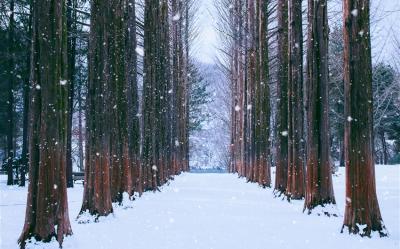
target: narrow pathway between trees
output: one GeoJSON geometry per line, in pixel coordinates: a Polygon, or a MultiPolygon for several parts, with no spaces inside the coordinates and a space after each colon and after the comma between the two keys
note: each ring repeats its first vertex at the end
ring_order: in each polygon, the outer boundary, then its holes
{"type": "MultiPolygon", "coordinates": [[[[125,207],[115,207],[115,215],[100,219],[99,223],[79,224],[75,220],[80,208],[82,195],[82,188],[78,183],[74,189],[69,189],[70,216],[74,233],[73,237],[67,237],[63,245],[63,249],[94,249],[109,248],[124,249],[130,248],[145,249],[194,249],[198,248],[211,249],[245,249],[318,248],[323,245],[324,248],[369,248],[374,249],[381,248],[390,249],[399,247],[399,229],[396,224],[399,219],[398,207],[399,189],[395,187],[398,183],[399,167],[377,167],[377,189],[383,217],[391,234],[390,238],[376,239],[364,239],[359,236],[351,236],[340,233],[343,217],[320,217],[315,215],[309,216],[302,213],[303,201],[294,201],[290,203],[274,196],[271,189],[263,189],[231,174],[204,174],[186,173],[179,176],[161,189],[162,192],[148,192],[136,201],[125,203],[125,207]]],[[[15,248],[17,237],[23,223],[24,206],[13,206],[14,203],[25,203],[26,195],[26,188],[9,188],[1,187],[1,204],[11,204],[0,208],[1,220],[1,235],[0,248],[15,248]]],[[[342,168],[338,176],[333,177],[339,212],[343,214],[344,204],[344,177],[342,168]]],[[[39,244],[33,248],[59,248],[56,242],[45,245],[39,244]]]]}

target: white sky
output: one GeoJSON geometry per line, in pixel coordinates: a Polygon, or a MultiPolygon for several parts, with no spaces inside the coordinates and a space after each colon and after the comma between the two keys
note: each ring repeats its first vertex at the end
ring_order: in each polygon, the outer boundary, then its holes
{"type": "MultiPolygon", "coordinates": [[[[371,8],[372,18],[371,30],[372,36],[372,51],[374,61],[388,60],[392,60],[395,53],[395,49],[393,45],[393,40],[395,36],[400,37],[400,0],[371,0],[372,4],[371,8]]],[[[214,5],[220,0],[197,0],[199,3],[199,9],[197,13],[198,17],[199,35],[195,44],[193,52],[196,58],[201,61],[207,63],[213,63],[216,56],[219,40],[218,34],[215,28],[217,17],[214,5]]],[[[337,7],[340,9],[341,0],[328,0],[331,4],[339,3],[337,7]]],[[[337,18],[341,18],[340,14],[337,18]]]]}
{"type": "Polygon", "coordinates": [[[215,24],[218,18],[214,10],[215,10],[214,5],[218,0],[196,0],[200,2],[199,3],[198,19],[199,31],[199,35],[195,44],[194,49],[194,54],[196,58],[202,62],[207,63],[213,63],[216,55],[216,51],[218,46],[218,34],[215,28],[215,24]]]}

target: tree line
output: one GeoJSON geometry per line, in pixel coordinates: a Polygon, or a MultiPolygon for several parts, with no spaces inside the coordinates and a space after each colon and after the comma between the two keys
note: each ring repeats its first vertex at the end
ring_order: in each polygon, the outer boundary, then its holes
{"type": "MultiPolygon", "coordinates": [[[[392,66],[381,62],[372,66],[370,23],[370,2],[366,0],[344,0],[342,25],[329,29],[328,1],[308,0],[306,13],[302,0],[253,1],[243,0],[223,0],[217,6],[221,24],[219,29],[223,39],[227,41],[222,47],[221,66],[231,83],[231,158],[228,170],[264,187],[271,187],[271,165],[275,166],[276,175],[274,189],[276,196],[284,196],[289,200],[304,199],[304,211],[311,213],[318,207],[325,207],[336,203],[332,183],[332,175],[335,166],[333,156],[346,168],[346,200],[343,230],[369,237],[373,231],[378,231],[381,236],[387,235],[380,212],[376,194],[374,163],[389,163],[388,139],[394,140],[394,154],[398,153],[397,129],[399,124],[398,81],[399,71],[392,66]]],[[[330,211],[322,211],[328,215],[336,215],[330,211]]]]}
{"type": "Polygon", "coordinates": [[[134,192],[140,195],[145,191],[156,191],[175,175],[189,170],[189,131],[200,127],[204,115],[200,110],[189,117],[189,109],[204,103],[206,98],[196,64],[191,55],[191,46],[195,33],[193,12],[197,5],[193,0],[105,1],[66,0],[54,1],[36,0],[30,1],[10,0],[1,3],[1,34],[7,43],[1,48],[8,62],[1,64],[1,72],[5,77],[1,85],[8,100],[1,105],[1,113],[8,122],[1,122],[2,138],[6,140],[4,152],[5,168],[8,174],[8,184],[25,184],[24,173],[28,172],[29,181],[25,224],[18,242],[22,248],[31,237],[41,241],[50,241],[54,236],[61,246],[64,236],[72,234],[68,211],[67,188],[73,186],[73,165],[85,171],[84,194],[80,215],[87,212],[96,218],[113,213],[112,203],[122,203],[123,198],[134,199],[134,192]],[[78,154],[78,160],[74,161],[73,153],[78,154]],[[22,142],[18,139],[22,130],[22,142]],[[191,84],[197,85],[192,92],[191,84]],[[197,102],[190,101],[192,95],[197,102]]]}
{"type": "MultiPolygon", "coordinates": [[[[88,212],[95,217],[105,216],[113,212],[112,203],[121,203],[126,192],[131,199],[135,192],[155,191],[175,175],[189,170],[189,135],[191,130],[199,129],[204,114],[197,108],[207,97],[202,86],[195,85],[202,81],[190,52],[195,30],[193,18],[197,3],[192,0],[101,1],[71,0],[48,1],[40,0],[7,0],[0,3],[0,51],[3,59],[0,64],[0,118],[7,122],[0,122],[0,153],[9,184],[25,185],[26,172],[29,178],[28,199],[25,223],[19,242],[22,248],[30,237],[49,242],[55,236],[61,245],[65,235],[73,234],[69,220],[66,188],[73,186],[73,164],[85,172],[85,185],[81,214],[88,212]]],[[[221,18],[218,28],[224,36],[221,66],[231,83],[231,141],[229,170],[265,187],[271,187],[271,166],[276,166],[275,193],[291,199],[305,199],[305,210],[310,213],[317,206],[335,203],[331,176],[332,156],[346,166],[346,208],[344,225],[351,232],[369,235],[373,231],[385,232],[376,197],[373,162],[387,163],[398,160],[400,148],[398,88],[399,72],[398,65],[372,64],[371,60],[369,0],[344,0],[343,25],[329,28],[327,1],[308,1],[306,46],[304,50],[302,0],[221,0],[217,8],[221,18]],[[359,224],[367,225],[361,232],[359,224]]]]}

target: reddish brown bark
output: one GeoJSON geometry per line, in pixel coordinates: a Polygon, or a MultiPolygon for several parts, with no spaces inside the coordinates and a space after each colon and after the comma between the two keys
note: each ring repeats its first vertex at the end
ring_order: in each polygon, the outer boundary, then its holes
{"type": "Polygon", "coordinates": [[[307,79],[308,103],[307,121],[308,125],[307,130],[308,134],[307,139],[307,168],[305,208],[310,213],[313,208],[319,205],[323,206],[326,204],[335,204],[335,200],[333,190],[329,149],[329,129],[328,84],[328,29],[327,0],[313,1],[315,0],[308,0],[308,37],[307,42],[308,46],[307,51],[307,79]]]}
{"type": "Polygon", "coordinates": [[[110,78],[109,59],[109,34],[106,29],[108,23],[109,7],[107,3],[103,1],[97,0],[91,2],[91,23],[89,49],[89,77],[87,103],[87,116],[86,120],[87,124],[86,136],[87,140],[86,145],[85,185],[81,213],[87,211],[92,215],[101,216],[106,216],[113,212],[110,188],[110,172],[111,154],[110,156],[111,123],[115,120],[111,120],[112,106],[110,106],[111,95],[111,91],[109,82],[110,78]]]}
{"type": "Polygon", "coordinates": [[[132,160],[129,148],[128,115],[129,117],[128,96],[129,83],[125,70],[127,69],[125,56],[127,52],[134,53],[136,51],[126,51],[126,23],[127,19],[125,17],[127,4],[123,1],[108,1],[109,16],[106,25],[109,35],[112,39],[109,40],[109,65],[110,76],[107,83],[109,84],[111,93],[109,103],[112,107],[111,118],[111,138],[110,142],[111,146],[111,198],[113,202],[122,202],[123,194],[125,191],[130,196],[133,194],[132,189],[132,179],[130,167],[132,167],[132,160]]]}
{"type": "Polygon", "coordinates": [[[288,99],[288,122],[289,126],[288,133],[288,177],[286,193],[288,199],[303,199],[305,192],[305,187],[303,139],[303,65],[303,58],[302,15],[302,0],[289,0],[289,62],[288,99]]]}
{"type": "Polygon", "coordinates": [[[346,176],[346,202],[344,220],[342,231],[346,227],[350,233],[357,233],[363,236],[370,236],[373,231],[379,232],[380,236],[386,236],[387,234],[380,212],[376,191],[374,162],[373,125],[372,79],[371,47],[369,17],[370,19],[370,4],[369,0],[344,0],[344,68],[345,102],[345,154],[346,176]]]}
{"type": "Polygon", "coordinates": [[[278,68],[278,73],[277,94],[279,99],[278,102],[277,120],[276,163],[275,190],[276,194],[279,195],[286,192],[288,164],[288,87],[288,33],[288,4],[287,0],[279,0],[277,4],[278,27],[277,36],[278,34],[277,42],[278,48],[277,52],[278,68]]]}
{"type": "Polygon", "coordinates": [[[19,239],[20,246],[25,247],[26,240],[32,237],[42,241],[49,241],[55,236],[61,247],[64,236],[72,234],[69,218],[68,209],[66,183],[66,136],[68,101],[67,63],[66,22],[66,6],[64,1],[54,2],[39,0],[33,4],[33,25],[30,81],[32,88],[30,98],[29,159],[30,165],[28,195],[24,228],[19,239]]]}
{"type": "Polygon", "coordinates": [[[270,153],[269,143],[270,135],[270,109],[269,76],[268,39],[267,40],[268,32],[268,1],[260,0],[256,1],[257,25],[256,27],[258,48],[257,49],[257,80],[255,92],[255,104],[256,102],[255,111],[255,141],[256,165],[257,171],[255,176],[257,181],[261,186],[270,187],[271,181],[269,157],[270,153]]]}

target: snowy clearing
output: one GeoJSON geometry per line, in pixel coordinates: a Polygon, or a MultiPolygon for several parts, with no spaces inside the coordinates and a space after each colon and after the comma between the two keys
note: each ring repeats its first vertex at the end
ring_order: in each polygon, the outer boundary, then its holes
{"type": "MultiPolygon", "coordinates": [[[[129,203],[124,207],[116,207],[114,216],[101,219],[99,223],[79,224],[75,219],[80,209],[83,187],[77,184],[75,188],[68,191],[70,215],[74,235],[65,239],[63,248],[72,249],[151,248],[180,248],[184,249],[205,248],[294,248],[298,249],[321,248],[329,248],[398,249],[400,240],[400,184],[400,166],[376,166],[376,173],[378,197],[384,222],[390,234],[390,238],[368,238],[340,233],[343,217],[331,217],[302,214],[303,201],[294,201],[290,203],[274,196],[271,189],[263,189],[254,184],[246,183],[245,179],[238,179],[236,175],[226,174],[200,174],[186,173],[176,177],[169,185],[162,188],[162,193],[145,193],[142,198],[129,203]]],[[[22,229],[24,219],[26,198],[26,188],[12,187],[5,186],[4,178],[1,178],[0,229],[0,248],[17,248],[17,239],[22,229]]],[[[333,178],[339,213],[343,215],[344,205],[344,168],[340,168],[338,175],[333,178]]],[[[58,248],[58,242],[47,244],[28,244],[28,248],[58,248]]]]}

